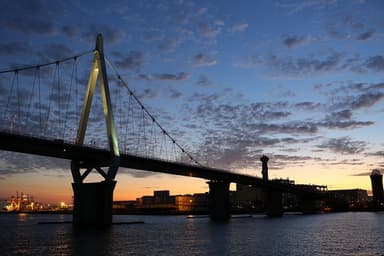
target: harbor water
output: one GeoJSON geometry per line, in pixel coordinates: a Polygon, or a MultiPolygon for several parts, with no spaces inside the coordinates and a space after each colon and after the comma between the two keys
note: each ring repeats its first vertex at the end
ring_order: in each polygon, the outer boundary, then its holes
{"type": "Polygon", "coordinates": [[[121,223],[104,229],[89,228],[85,229],[74,228],[70,223],[42,224],[40,222],[60,222],[71,221],[71,215],[7,214],[0,214],[0,255],[188,255],[329,255],[384,255],[384,213],[364,212],[341,213],[306,215],[286,215],[281,218],[268,218],[262,215],[246,216],[236,216],[226,223],[216,223],[203,216],[188,218],[184,216],[148,216],[128,215],[114,216],[114,222],[121,223]],[[143,220],[143,224],[120,224],[124,222],[137,222],[143,220]]]}

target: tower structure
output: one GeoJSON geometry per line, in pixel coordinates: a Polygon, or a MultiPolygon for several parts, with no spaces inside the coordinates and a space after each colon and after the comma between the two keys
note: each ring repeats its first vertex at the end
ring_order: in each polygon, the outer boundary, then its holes
{"type": "Polygon", "coordinates": [[[268,181],[268,164],[269,158],[267,156],[263,155],[260,159],[260,160],[262,163],[262,176],[264,181],[268,181]]]}
{"type": "Polygon", "coordinates": [[[78,129],[76,141],[76,145],[83,145],[92,101],[97,82],[99,81],[100,86],[109,145],[111,154],[109,162],[103,162],[90,156],[88,159],[79,159],[71,161],[71,169],[73,180],[72,186],[74,194],[73,224],[80,226],[82,225],[95,226],[106,226],[112,224],[112,213],[113,193],[116,183],[115,178],[120,162],[120,156],[117,136],[113,114],[112,107],[104,56],[103,45],[103,37],[100,33],[97,36],[93,62],[89,77],[88,83],[78,129]],[[95,170],[105,179],[101,182],[83,183],[84,179],[89,175],[92,170],[95,170]],[[86,169],[82,174],[81,169],[86,169]],[[108,167],[108,171],[102,169],[108,167]]]}
{"type": "Polygon", "coordinates": [[[373,198],[374,203],[376,207],[379,207],[383,205],[384,203],[384,197],[383,186],[382,177],[383,177],[381,173],[378,169],[374,169],[371,174],[370,176],[372,188],[373,198]]]}

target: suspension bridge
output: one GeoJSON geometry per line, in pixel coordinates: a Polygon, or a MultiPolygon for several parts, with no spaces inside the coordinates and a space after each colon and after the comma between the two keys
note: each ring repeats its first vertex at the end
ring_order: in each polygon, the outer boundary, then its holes
{"type": "Polygon", "coordinates": [[[113,193],[116,183],[115,177],[120,167],[207,179],[209,185],[210,207],[210,217],[215,220],[226,220],[230,217],[229,208],[229,184],[232,182],[263,187],[266,192],[266,211],[269,216],[281,216],[283,212],[281,199],[283,192],[294,193],[302,197],[303,209],[314,209],[314,198],[320,197],[321,191],[312,191],[290,184],[282,184],[268,180],[268,158],[263,156],[263,178],[241,174],[222,169],[204,166],[162,126],[158,120],[134,93],[112,64],[104,55],[102,34],[97,36],[95,49],[72,57],[39,65],[20,67],[0,71],[0,122],[0,150],[32,154],[71,160],[71,171],[73,179],[74,206],[73,223],[77,225],[110,225],[112,221],[112,205],[113,193]],[[104,178],[102,182],[85,182],[86,178],[94,170],[104,178]],[[88,68],[91,61],[90,70],[86,71],[80,68],[83,58],[88,68]],[[107,76],[107,69],[113,75],[107,76]],[[97,93],[96,87],[100,87],[100,93],[97,93]],[[88,73],[88,81],[84,78],[88,73]]]}

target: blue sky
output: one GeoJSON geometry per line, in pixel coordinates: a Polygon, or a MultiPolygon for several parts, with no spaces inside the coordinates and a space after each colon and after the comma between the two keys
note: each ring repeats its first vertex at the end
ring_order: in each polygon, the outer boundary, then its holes
{"type": "MultiPolygon", "coordinates": [[[[0,70],[6,70],[15,67],[45,63],[93,49],[96,33],[103,33],[105,44],[105,55],[144,104],[164,127],[201,162],[208,165],[260,176],[260,156],[266,153],[270,158],[270,177],[289,177],[299,183],[327,184],[331,188],[370,188],[368,175],[373,168],[383,168],[384,142],[383,130],[384,92],[384,2],[378,1],[351,0],[287,1],[109,1],[2,1],[0,15],[0,70]]],[[[28,186],[21,182],[23,175],[36,180],[42,170],[49,170],[48,180],[55,177],[71,179],[66,162],[60,162],[60,169],[56,165],[56,160],[41,160],[32,169],[22,165],[17,159],[27,157],[3,152],[4,156],[0,163],[1,196],[6,196],[8,192],[28,186]]],[[[161,189],[169,188],[175,192],[188,193],[208,190],[204,181],[181,181],[192,184],[189,189],[178,188],[181,178],[122,170],[119,182],[136,188],[161,189]]],[[[8,97],[9,84],[3,78],[0,89],[3,107],[8,97]]],[[[81,79],[87,79],[88,65],[80,67],[81,79]]],[[[123,195],[139,193],[117,188],[123,195]]]]}

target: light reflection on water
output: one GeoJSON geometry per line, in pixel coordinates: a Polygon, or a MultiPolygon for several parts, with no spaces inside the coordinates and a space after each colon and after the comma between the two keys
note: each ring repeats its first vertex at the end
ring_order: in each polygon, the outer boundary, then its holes
{"type": "Polygon", "coordinates": [[[207,218],[187,218],[183,216],[114,216],[114,222],[142,221],[146,224],[124,225],[115,225],[109,228],[99,229],[94,228],[82,229],[75,228],[70,224],[56,224],[38,225],[38,221],[66,221],[71,220],[71,215],[34,215],[0,214],[0,255],[285,255],[384,255],[384,213],[347,213],[308,215],[292,215],[281,218],[271,219],[261,216],[254,216],[250,218],[233,218],[227,223],[218,223],[212,222],[207,218]]]}

